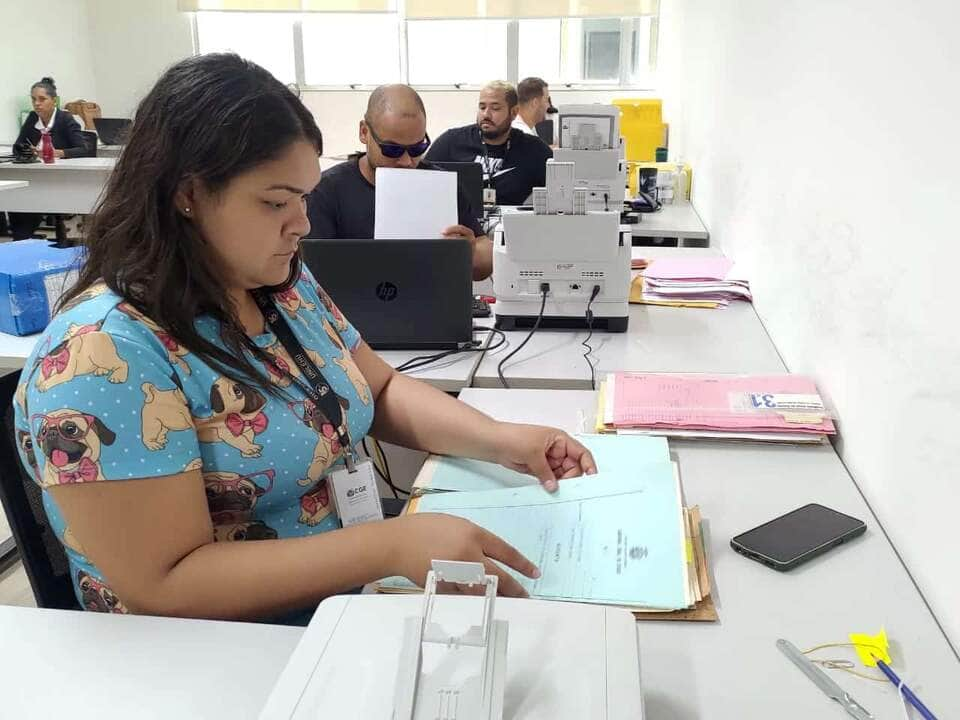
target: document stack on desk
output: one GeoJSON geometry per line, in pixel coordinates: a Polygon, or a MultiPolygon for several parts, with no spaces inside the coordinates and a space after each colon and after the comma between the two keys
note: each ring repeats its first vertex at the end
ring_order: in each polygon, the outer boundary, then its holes
{"type": "MultiPolygon", "coordinates": [[[[463,517],[503,538],[536,564],[542,575],[535,580],[513,574],[533,598],[618,606],[650,619],[716,620],[717,616],[712,602],[698,508],[684,508],[677,466],[671,462],[665,438],[592,436],[578,438],[594,453],[599,474],[560,481],[557,493],[549,494],[533,478],[487,462],[431,456],[417,480],[408,512],[440,512],[463,517]]],[[[380,592],[408,592],[419,590],[405,578],[388,578],[377,584],[380,592]]]]}
{"type": "Polygon", "coordinates": [[[676,306],[714,308],[725,307],[732,300],[752,301],[749,283],[736,269],[731,259],[720,257],[666,257],[653,260],[633,279],[630,301],[636,304],[650,304],[676,306]]]}
{"type": "Polygon", "coordinates": [[[837,431],[813,380],[795,375],[760,376],[636,373],[622,372],[607,374],[598,393],[597,431],[624,434],[659,435],[670,437],[754,440],[793,443],[821,443],[837,431]]]}

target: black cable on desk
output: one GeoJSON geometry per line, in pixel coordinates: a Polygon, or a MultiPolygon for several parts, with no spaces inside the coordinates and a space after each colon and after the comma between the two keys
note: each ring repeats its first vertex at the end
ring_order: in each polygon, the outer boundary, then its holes
{"type": "Polygon", "coordinates": [[[362,445],[364,452],[372,462],[376,472],[392,492],[394,497],[399,499],[399,493],[409,496],[409,492],[398,488],[393,482],[386,455],[379,443],[375,438],[370,438],[377,451],[377,454],[383,464],[383,469],[380,468],[374,457],[370,452],[367,445],[367,439],[365,436],[362,441],[362,445]]]}
{"type": "Polygon", "coordinates": [[[507,343],[506,335],[503,331],[495,328],[487,328],[488,331],[499,336],[500,340],[494,345],[485,348],[486,351],[489,351],[498,349],[507,343]]]}
{"type": "Polygon", "coordinates": [[[526,337],[517,347],[501,360],[497,367],[497,372],[500,380],[504,388],[509,389],[509,386],[502,372],[503,365],[526,345],[538,328],[543,317],[547,295],[549,291],[549,283],[541,283],[540,288],[542,299],[541,306],[536,320],[532,328],[526,337]]]}
{"type": "Polygon", "coordinates": [[[589,342],[592,336],[593,328],[593,314],[591,308],[592,303],[598,295],[601,289],[599,285],[594,285],[587,306],[585,316],[588,329],[588,337],[581,343],[587,350],[583,355],[590,368],[591,389],[596,391],[595,378],[595,367],[589,356],[594,352],[589,342]]]}
{"type": "Polygon", "coordinates": [[[422,367],[431,364],[449,356],[463,352],[467,352],[479,349],[477,348],[455,348],[432,355],[416,356],[403,363],[395,368],[399,372],[404,372],[422,367]]]}
{"type": "Polygon", "coordinates": [[[387,455],[380,445],[379,441],[375,438],[371,438],[379,454],[384,466],[384,470],[389,481],[389,484],[394,493],[400,493],[409,496],[410,492],[397,487],[392,483],[392,473],[389,466],[387,455]]]}
{"type": "Polygon", "coordinates": [[[447,350],[433,355],[419,356],[414,357],[403,363],[395,368],[398,372],[404,372],[420,368],[438,361],[446,357],[463,352],[481,352],[498,349],[506,343],[506,336],[502,331],[494,328],[473,327],[473,332],[490,332],[500,336],[500,341],[494,345],[488,347],[484,347],[477,341],[473,341],[474,345],[471,347],[464,347],[447,350]]]}

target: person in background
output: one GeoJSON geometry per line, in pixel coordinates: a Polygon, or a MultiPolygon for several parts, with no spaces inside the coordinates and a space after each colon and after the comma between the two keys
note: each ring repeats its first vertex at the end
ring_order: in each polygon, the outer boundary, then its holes
{"type": "Polygon", "coordinates": [[[551,105],[548,86],[546,82],[540,78],[534,77],[529,77],[520,81],[517,87],[518,103],[518,113],[512,124],[512,126],[530,135],[537,135],[536,127],[538,123],[543,122],[547,116],[547,112],[551,105]]]}
{"type": "MultiPolygon", "coordinates": [[[[423,159],[430,142],[426,129],[426,115],[422,99],[411,87],[397,84],[378,87],[371,94],[365,114],[359,125],[359,138],[366,151],[324,172],[319,184],[308,198],[308,211],[311,227],[310,238],[359,239],[373,238],[374,233],[376,168],[436,169],[423,159]]],[[[483,233],[477,221],[482,214],[482,208],[472,208],[465,194],[458,190],[458,225],[441,230],[444,237],[460,237],[469,239],[473,246],[473,280],[482,280],[490,276],[492,268],[492,243],[483,233]]]]}
{"type": "Polygon", "coordinates": [[[518,115],[518,94],[511,84],[501,81],[493,81],[480,91],[476,123],[447,130],[434,142],[427,155],[427,161],[477,162],[483,165],[485,187],[495,190],[494,203],[502,205],[523,205],[530,196],[534,187],[545,186],[545,163],[553,155],[552,150],[536,136],[532,136],[511,126],[518,115]]]}
{"type": "MultiPolygon", "coordinates": [[[[229,53],[189,57],[169,68],[139,105],[125,149],[118,159],[88,226],[84,266],[25,364],[13,402],[19,459],[41,490],[51,531],[65,549],[78,605],[93,611],[306,624],[320,600],[389,576],[403,576],[422,586],[432,559],[481,562],[499,578],[499,593],[522,597],[525,589],[506,569],[537,578],[537,568],[505,541],[464,519],[445,514],[419,513],[342,528],[332,500],[330,476],[355,457],[357,444],[367,435],[432,453],[489,461],[536,476],[547,490],[557,490],[558,480],[597,472],[590,452],[561,429],[496,421],[424,382],[397,372],[369,347],[301,262],[299,243],[310,231],[305,199],[319,181],[322,137],[313,117],[295,95],[263,68],[229,53]]],[[[357,458],[357,472],[371,470],[357,458]]]]}
{"type": "MultiPolygon", "coordinates": [[[[27,117],[15,142],[15,146],[28,146],[30,151],[36,156],[40,155],[42,133],[49,132],[56,158],[71,158],[87,156],[91,154],[84,140],[81,127],[70,113],[58,110],[56,106],[57,88],[52,77],[45,77],[31,86],[31,98],[33,110],[27,117]]],[[[43,214],[9,212],[11,235],[15,241],[32,237],[42,221],[43,214]]]]}

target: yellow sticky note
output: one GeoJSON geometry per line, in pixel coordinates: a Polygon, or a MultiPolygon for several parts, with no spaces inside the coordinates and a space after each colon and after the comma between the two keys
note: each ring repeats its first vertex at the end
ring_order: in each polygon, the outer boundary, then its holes
{"type": "Polygon", "coordinates": [[[594,431],[598,433],[604,433],[607,429],[604,422],[606,398],[606,381],[601,381],[599,386],[597,408],[594,431]]]}
{"type": "Polygon", "coordinates": [[[822,424],[823,420],[823,416],[818,414],[795,412],[781,412],[780,414],[783,418],[785,422],[801,424],[822,424]]]}
{"type": "Polygon", "coordinates": [[[687,560],[687,564],[693,564],[694,560],[694,550],[692,542],[689,538],[686,542],[687,560]]]}
{"type": "Polygon", "coordinates": [[[869,667],[876,667],[876,657],[888,664],[893,664],[888,652],[889,644],[885,629],[881,628],[880,633],[873,635],[850,633],[850,642],[854,644],[856,653],[863,664],[869,667]]]}

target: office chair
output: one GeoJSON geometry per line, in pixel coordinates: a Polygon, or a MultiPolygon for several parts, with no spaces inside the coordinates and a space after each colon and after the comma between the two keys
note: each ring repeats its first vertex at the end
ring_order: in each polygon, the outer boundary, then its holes
{"type": "Polygon", "coordinates": [[[83,137],[85,150],[87,151],[86,157],[97,157],[98,137],[96,132],[88,130],[82,130],[81,133],[83,137]]]}
{"type": "MultiPolygon", "coordinates": [[[[54,227],[55,233],[54,247],[64,248],[76,245],[76,243],[70,240],[67,233],[66,220],[72,215],[57,214],[48,216],[48,223],[54,227]]],[[[98,137],[96,132],[84,130],[80,132],[83,139],[85,152],[84,157],[97,157],[98,137]]]]}
{"type": "Polygon", "coordinates": [[[67,557],[60,541],[48,523],[43,506],[40,488],[20,462],[13,418],[13,398],[20,376],[19,370],[0,377],[0,491],[0,498],[38,607],[81,610],[74,593],[67,557]]]}

